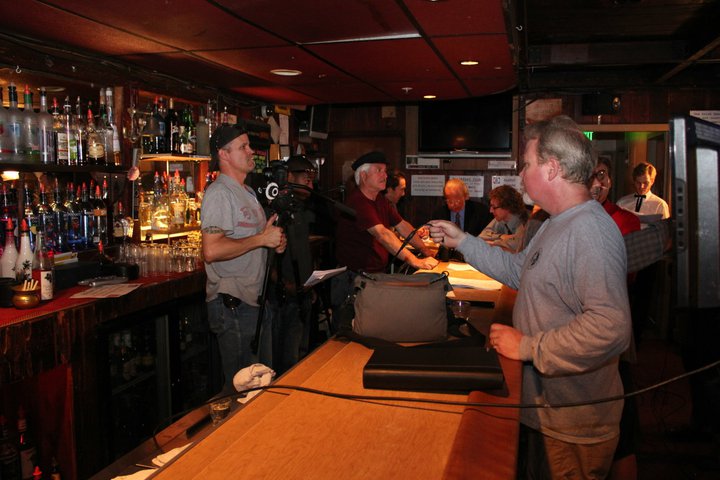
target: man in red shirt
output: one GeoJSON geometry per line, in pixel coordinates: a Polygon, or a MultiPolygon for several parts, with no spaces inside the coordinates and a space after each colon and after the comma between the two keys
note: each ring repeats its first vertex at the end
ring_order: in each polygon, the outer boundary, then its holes
{"type": "Polygon", "coordinates": [[[607,199],[612,184],[611,177],[611,169],[604,159],[599,159],[591,180],[590,191],[593,198],[599,202],[613,219],[624,237],[628,233],[641,229],[640,222],[637,216],[628,211],[621,208],[607,199]]]}
{"type": "Polygon", "coordinates": [[[354,274],[361,272],[385,272],[390,256],[397,254],[398,259],[407,263],[415,269],[431,269],[437,265],[438,261],[432,257],[432,252],[416,234],[409,243],[427,257],[419,258],[406,248],[398,253],[402,243],[392,231],[393,227],[402,237],[406,237],[415,229],[410,223],[403,219],[380,192],[386,188],[387,174],[387,159],[382,152],[370,152],[359,157],[352,165],[358,187],[348,194],[346,205],[356,211],[356,218],[341,216],[338,220],[336,238],[336,258],[340,266],[346,266],[351,273],[333,278],[332,287],[332,305],[340,305],[350,291],[354,274]]]}

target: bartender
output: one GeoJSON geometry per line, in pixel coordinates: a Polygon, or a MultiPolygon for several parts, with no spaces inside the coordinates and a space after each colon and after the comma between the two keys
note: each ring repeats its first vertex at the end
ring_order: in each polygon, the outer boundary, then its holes
{"type": "Polygon", "coordinates": [[[402,237],[407,237],[415,228],[401,217],[386,198],[379,193],[386,189],[387,173],[387,160],[383,152],[373,151],[360,156],[352,165],[354,172],[354,179],[358,187],[348,195],[346,205],[356,211],[356,218],[339,216],[336,233],[336,258],[340,266],[347,266],[348,272],[332,279],[332,306],[340,306],[350,292],[355,275],[360,272],[385,272],[390,256],[397,254],[397,258],[416,269],[431,269],[439,263],[432,256],[432,250],[427,247],[419,236],[413,236],[410,242],[424,257],[415,256],[409,249],[404,249],[398,254],[402,243],[392,231],[393,227],[402,237]]]}

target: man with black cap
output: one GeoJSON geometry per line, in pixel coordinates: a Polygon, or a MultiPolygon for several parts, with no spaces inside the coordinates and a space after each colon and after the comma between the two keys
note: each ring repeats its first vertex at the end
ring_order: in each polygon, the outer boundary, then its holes
{"type": "Polygon", "coordinates": [[[257,357],[252,352],[251,343],[254,338],[259,312],[258,302],[263,284],[268,247],[279,253],[285,251],[286,240],[282,229],[273,225],[277,216],[266,219],[263,209],[251,189],[243,183],[255,166],[247,132],[238,125],[222,125],[215,130],[211,140],[211,151],[214,165],[221,171],[216,180],[212,183],[205,193],[202,204],[202,247],[207,277],[206,292],[209,326],[217,336],[225,380],[225,389],[230,391],[235,372],[256,362],[271,364],[271,337],[269,317],[264,319],[257,357]]]}
{"type": "MultiPolygon", "coordinates": [[[[351,273],[333,278],[332,289],[333,306],[340,305],[350,291],[354,274],[361,272],[385,272],[390,256],[396,254],[401,246],[401,242],[392,231],[393,226],[402,237],[407,237],[415,228],[401,217],[380,192],[386,188],[387,174],[387,159],[383,153],[375,151],[360,156],[352,165],[355,181],[359,187],[348,194],[346,205],[356,211],[356,218],[352,219],[342,216],[338,220],[336,239],[336,258],[340,266],[346,266],[351,273]]],[[[419,258],[406,248],[396,255],[398,259],[417,269],[431,269],[439,263],[432,257],[432,253],[418,236],[414,236],[410,243],[427,258],[419,258]]]]}
{"type": "Polygon", "coordinates": [[[309,241],[313,212],[307,209],[305,204],[311,193],[316,170],[311,162],[304,155],[296,155],[289,158],[286,163],[288,184],[294,199],[288,208],[290,213],[282,223],[287,237],[287,249],[279,258],[277,275],[269,294],[273,312],[273,369],[281,375],[307,354],[309,348],[310,330],[310,319],[312,303],[312,291],[303,289],[303,285],[314,269],[313,260],[309,241]]]}

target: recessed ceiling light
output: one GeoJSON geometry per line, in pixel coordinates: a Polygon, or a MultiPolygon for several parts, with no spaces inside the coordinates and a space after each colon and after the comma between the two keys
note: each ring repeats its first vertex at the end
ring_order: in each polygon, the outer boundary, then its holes
{"type": "Polygon", "coordinates": [[[479,63],[478,61],[472,60],[464,60],[459,62],[461,63],[460,64],[464,66],[471,66],[478,65],[479,63]]]}
{"type": "Polygon", "coordinates": [[[270,71],[271,73],[280,76],[298,76],[302,74],[302,72],[298,70],[292,69],[274,69],[270,71]]]}
{"type": "Polygon", "coordinates": [[[502,70],[503,67],[499,66],[495,66],[494,69],[497,70],[502,70]]]}
{"type": "Polygon", "coordinates": [[[424,95],[423,98],[426,99],[435,99],[436,97],[436,95],[428,94],[429,95],[424,95]]]}

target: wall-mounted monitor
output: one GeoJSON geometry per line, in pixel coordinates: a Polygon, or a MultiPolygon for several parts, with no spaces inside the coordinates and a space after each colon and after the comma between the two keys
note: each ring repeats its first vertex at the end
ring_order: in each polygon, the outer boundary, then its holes
{"type": "Polygon", "coordinates": [[[313,105],[310,110],[309,131],[309,137],[319,139],[327,139],[329,130],[330,120],[330,105],[313,105]]]}
{"type": "Polygon", "coordinates": [[[467,99],[440,101],[427,101],[419,103],[419,152],[450,152],[459,150],[483,152],[511,151],[512,113],[512,95],[508,93],[467,99]]]}
{"type": "Polygon", "coordinates": [[[679,116],[670,121],[670,153],[673,170],[673,212],[675,220],[675,231],[674,246],[676,259],[674,269],[674,285],[676,306],[694,308],[720,307],[720,201],[718,196],[720,181],[720,125],[708,122],[689,116],[679,116]]]}

